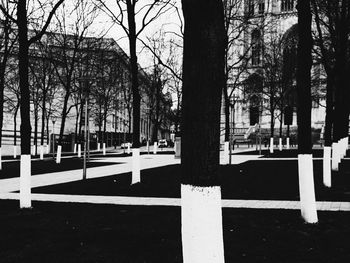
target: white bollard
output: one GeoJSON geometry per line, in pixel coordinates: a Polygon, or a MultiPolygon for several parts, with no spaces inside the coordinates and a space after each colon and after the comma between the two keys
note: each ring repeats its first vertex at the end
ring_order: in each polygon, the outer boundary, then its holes
{"type": "Polygon", "coordinates": [[[146,150],[147,148],[147,152],[149,155],[149,141],[147,139],[146,150]]]}
{"type": "Polygon", "coordinates": [[[43,160],[44,158],[44,150],[43,145],[40,145],[40,151],[39,149],[40,153],[40,160],[43,160]]]}
{"type": "Polygon", "coordinates": [[[288,136],[286,139],[286,149],[290,149],[290,139],[288,136]]]}
{"type": "Polygon", "coordinates": [[[47,145],[46,143],[46,153],[49,154],[50,152],[50,145],[47,145]]]}
{"type": "Polygon", "coordinates": [[[61,154],[62,146],[60,145],[58,145],[57,150],[56,162],[57,164],[61,163],[61,154]]]}
{"type": "Polygon", "coordinates": [[[324,147],[323,164],[323,184],[327,187],[331,187],[331,147],[327,146],[324,147]]]}
{"type": "Polygon", "coordinates": [[[17,156],[17,147],[15,144],[13,147],[13,157],[16,158],[17,156]]]}
{"type": "Polygon", "coordinates": [[[347,135],[346,140],[346,150],[350,149],[349,148],[349,138],[347,135]]]}
{"type": "Polygon", "coordinates": [[[78,144],[74,143],[73,153],[76,154],[77,146],[77,145],[78,144]]]}
{"type": "Polygon", "coordinates": [[[81,158],[81,144],[78,144],[78,158],[81,158]]]}
{"type": "Polygon", "coordinates": [[[224,248],[223,235],[222,214],[221,193],[221,189],[219,186],[205,187],[181,184],[181,222],[183,261],[185,263],[207,263],[211,262],[220,263],[224,263],[224,248]]]}
{"type": "Polygon", "coordinates": [[[279,138],[279,151],[282,151],[282,146],[283,148],[282,142],[282,138],[279,138]]]}
{"type": "Polygon", "coordinates": [[[103,155],[106,155],[106,143],[103,143],[103,155]]]}
{"type": "Polygon", "coordinates": [[[313,165],[312,154],[298,154],[298,164],[299,186],[301,211],[302,216],[307,223],[317,223],[318,221],[316,206],[313,171],[313,165]]]}
{"type": "Polygon", "coordinates": [[[131,184],[133,184],[141,182],[140,171],[140,148],[133,148],[132,151],[132,180],[131,184]]]}
{"type": "Polygon", "coordinates": [[[34,153],[35,145],[32,145],[31,148],[31,155],[34,156],[35,154],[34,153]]]}
{"type": "Polygon", "coordinates": [[[100,151],[100,143],[98,141],[97,146],[97,151],[100,151]]]}
{"type": "Polygon", "coordinates": [[[273,153],[274,151],[274,139],[272,136],[270,139],[270,153],[273,153]]]}
{"type": "Polygon", "coordinates": [[[19,193],[20,199],[20,208],[31,208],[31,157],[30,153],[25,155],[21,155],[20,166],[20,195],[19,193]]]}
{"type": "Polygon", "coordinates": [[[131,148],[129,143],[128,142],[127,150],[127,154],[130,154],[131,152],[131,148]]]}
{"type": "Polygon", "coordinates": [[[153,153],[153,154],[157,154],[157,150],[158,146],[157,142],[154,142],[153,153]]]}
{"type": "Polygon", "coordinates": [[[338,143],[334,142],[332,144],[332,161],[331,163],[332,171],[338,171],[338,162],[337,158],[338,154],[338,143]]]}
{"type": "Polygon", "coordinates": [[[2,170],[2,157],[1,146],[0,149],[0,170],[2,170]]]}

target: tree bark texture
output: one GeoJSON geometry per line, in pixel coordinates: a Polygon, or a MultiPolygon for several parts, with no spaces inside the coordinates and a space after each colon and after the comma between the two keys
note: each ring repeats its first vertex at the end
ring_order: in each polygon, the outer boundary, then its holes
{"type": "Polygon", "coordinates": [[[206,1],[194,0],[183,0],[182,3],[185,21],[184,43],[183,82],[182,121],[181,159],[182,167],[182,183],[200,186],[213,186],[220,185],[218,176],[219,160],[220,132],[220,108],[221,104],[222,88],[225,84],[224,76],[225,36],[223,9],[221,0],[210,0],[206,1]]]}
{"type": "Polygon", "coordinates": [[[18,53],[19,59],[19,82],[21,97],[20,111],[21,117],[21,125],[20,129],[21,133],[21,154],[26,155],[30,154],[31,136],[30,111],[30,94],[28,77],[29,75],[29,68],[28,70],[29,62],[29,45],[28,38],[27,17],[26,2],[28,1],[23,0],[19,0],[17,6],[17,14],[18,36],[19,49],[18,53]]]}
{"type": "Polygon", "coordinates": [[[298,0],[297,8],[298,10],[298,41],[297,64],[297,105],[298,141],[298,150],[299,154],[310,154],[312,149],[311,132],[311,72],[312,60],[311,53],[312,45],[311,22],[312,18],[310,4],[310,0],[298,0]]]}
{"type": "Polygon", "coordinates": [[[133,110],[132,112],[133,116],[132,133],[133,131],[132,140],[133,141],[132,148],[140,148],[140,102],[141,100],[139,92],[138,70],[138,66],[136,50],[136,34],[135,11],[135,7],[131,0],[127,0],[128,25],[129,27],[129,40],[130,58],[131,80],[133,100],[132,99],[133,110]]]}

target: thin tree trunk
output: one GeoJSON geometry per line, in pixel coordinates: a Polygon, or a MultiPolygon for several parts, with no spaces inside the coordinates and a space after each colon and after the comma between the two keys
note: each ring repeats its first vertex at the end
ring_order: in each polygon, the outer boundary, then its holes
{"type": "Polygon", "coordinates": [[[34,142],[35,154],[37,153],[37,149],[38,133],[38,106],[36,105],[33,107],[35,108],[34,111],[34,142]]]}
{"type": "Polygon", "coordinates": [[[327,76],[327,84],[326,91],[327,89],[326,98],[326,112],[325,123],[324,136],[324,140],[325,146],[329,146],[329,148],[332,144],[332,137],[333,117],[333,108],[334,104],[333,99],[333,91],[334,93],[333,84],[333,78],[334,77],[329,74],[327,76]]]}
{"type": "Polygon", "coordinates": [[[14,145],[18,144],[17,143],[17,117],[19,106],[19,102],[16,106],[14,114],[14,145]]]}
{"type": "Polygon", "coordinates": [[[41,126],[41,145],[44,145],[44,139],[45,127],[45,123],[46,107],[46,90],[45,88],[43,92],[42,105],[42,109],[41,126]]]}
{"type": "Polygon", "coordinates": [[[225,84],[223,90],[224,98],[224,102],[225,120],[225,141],[229,141],[230,139],[230,102],[228,94],[227,87],[225,84]]]}
{"type": "Polygon", "coordinates": [[[3,118],[3,110],[4,100],[5,76],[5,65],[2,65],[2,68],[0,74],[0,149],[2,146],[2,136],[3,118]]]}
{"type": "Polygon", "coordinates": [[[65,95],[63,107],[62,114],[61,122],[60,131],[58,143],[58,145],[62,145],[62,141],[64,133],[65,125],[67,114],[67,107],[68,101],[70,94],[69,90],[71,89],[69,88],[66,89],[66,93],[65,95]]]}

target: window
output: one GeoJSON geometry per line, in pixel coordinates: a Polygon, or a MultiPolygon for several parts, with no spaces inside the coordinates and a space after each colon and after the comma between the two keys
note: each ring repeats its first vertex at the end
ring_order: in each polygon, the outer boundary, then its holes
{"type": "Polygon", "coordinates": [[[259,0],[258,5],[258,13],[260,14],[264,14],[265,10],[265,0],[259,0]]]}
{"type": "Polygon", "coordinates": [[[248,15],[252,16],[253,14],[254,16],[254,9],[255,7],[254,0],[248,0],[248,15]]]}
{"type": "Polygon", "coordinates": [[[293,11],[294,9],[294,0],[282,0],[281,3],[281,11],[284,12],[289,11],[293,11]]]}
{"type": "Polygon", "coordinates": [[[259,65],[261,62],[261,35],[259,30],[254,30],[252,33],[251,37],[252,53],[252,65],[259,65]]]}

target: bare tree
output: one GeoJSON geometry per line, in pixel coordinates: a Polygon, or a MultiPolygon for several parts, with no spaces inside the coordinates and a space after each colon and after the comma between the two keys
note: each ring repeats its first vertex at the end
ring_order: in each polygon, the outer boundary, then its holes
{"type": "Polygon", "coordinates": [[[140,95],[138,73],[139,69],[136,48],[136,42],[145,28],[163,14],[169,10],[168,4],[172,1],[170,0],[163,0],[165,1],[153,0],[140,6],[138,0],[126,0],[116,1],[117,8],[117,12],[113,12],[113,7],[109,6],[104,0],[98,0],[101,8],[112,18],[113,22],[120,26],[124,31],[129,41],[130,63],[132,97],[133,131],[133,148],[139,148],[140,144],[140,103],[141,99],[140,95]],[[138,26],[136,22],[139,18],[141,22],[138,26]]]}
{"type": "Polygon", "coordinates": [[[0,26],[1,34],[2,36],[0,40],[0,49],[1,53],[0,60],[0,116],[0,150],[2,145],[2,134],[4,105],[5,77],[10,56],[12,55],[17,38],[17,33],[14,26],[15,24],[11,17],[13,17],[15,12],[15,7],[8,2],[2,0],[0,5],[8,15],[4,15],[4,19],[1,19],[0,26]]]}
{"type": "Polygon", "coordinates": [[[60,34],[53,34],[52,58],[55,71],[64,90],[62,111],[61,116],[61,122],[58,145],[61,145],[65,127],[67,116],[74,105],[68,106],[68,103],[74,90],[76,79],[74,79],[75,74],[75,70],[81,57],[80,56],[80,52],[85,48],[90,46],[84,42],[84,40],[89,28],[98,14],[98,11],[96,7],[90,3],[85,1],[78,1],[71,11],[67,7],[63,5],[59,12],[55,16],[55,20],[57,28],[56,31],[60,34]],[[68,21],[68,15],[70,11],[74,13],[74,22],[68,21]]]}

